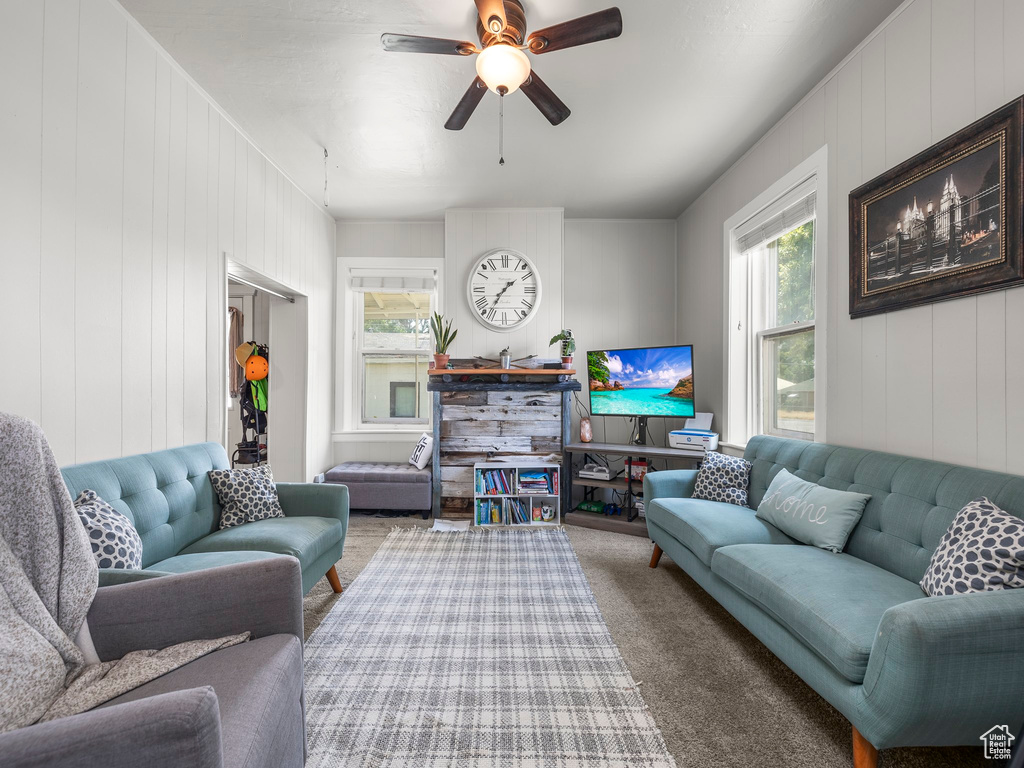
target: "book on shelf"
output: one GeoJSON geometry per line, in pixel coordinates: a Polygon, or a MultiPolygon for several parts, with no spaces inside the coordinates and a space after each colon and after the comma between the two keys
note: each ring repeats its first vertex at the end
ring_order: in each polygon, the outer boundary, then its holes
{"type": "Polygon", "coordinates": [[[510,476],[501,470],[477,470],[477,493],[483,495],[510,495],[512,492],[512,484],[510,476]]]}
{"type": "Polygon", "coordinates": [[[522,524],[529,524],[531,521],[531,514],[529,505],[518,499],[514,499],[518,522],[522,524]]]}
{"type": "Polygon", "coordinates": [[[504,520],[503,508],[500,500],[477,499],[476,504],[475,517],[477,525],[503,524],[504,520]]]}
{"type": "Polygon", "coordinates": [[[510,498],[507,503],[510,524],[530,524],[531,520],[531,509],[528,503],[516,498],[510,498]]]}
{"type": "Polygon", "coordinates": [[[544,495],[554,495],[554,491],[556,484],[557,470],[523,470],[519,472],[519,492],[523,494],[544,495]]]}

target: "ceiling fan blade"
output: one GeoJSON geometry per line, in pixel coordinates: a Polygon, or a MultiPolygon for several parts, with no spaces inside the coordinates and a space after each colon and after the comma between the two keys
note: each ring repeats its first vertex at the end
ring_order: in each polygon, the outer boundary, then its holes
{"type": "Polygon", "coordinates": [[[520,88],[548,120],[553,125],[558,125],[570,116],[571,111],[538,76],[534,70],[527,80],[520,88]]]}
{"type": "Polygon", "coordinates": [[[466,41],[409,35],[385,33],[380,38],[385,51],[394,52],[423,53],[449,55],[469,55],[476,50],[473,44],[466,41]]]}
{"type": "Polygon", "coordinates": [[[497,35],[501,33],[507,25],[507,20],[503,0],[475,0],[481,22],[485,30],[497,35]]]}
{"type": "Polygon", "coordinates": [[[618,7],[608,9],[536,31],[530,34],[527,43],[531,52],[537,54],[545,53],[617,37],[622,34],[622,18],[618,7]]]}
{"type": "Polygon", "coordinates": [[[445,128],[449,130],[461,130],[466,124],[484,95],[487,91],[487,86],[480,78],[476,77],[445,124],[445,128]]]}

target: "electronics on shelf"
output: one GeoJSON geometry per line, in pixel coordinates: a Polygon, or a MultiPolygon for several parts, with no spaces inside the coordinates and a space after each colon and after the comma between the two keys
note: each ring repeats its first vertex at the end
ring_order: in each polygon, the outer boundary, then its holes
{"type": "Polygon", "coordinates": [[[706,451],[717,451],[719,443],[719,434],[710,430],[714,414],[708,413],[697,413],[693,418],[687,419],[682,430],[674,430],[669,433],[669,447],[681,449],[690,448],[702,449],[706,451]]]}
{"type": "Polygon", "coordinates": [[[587,463],[578,472],[579,477],[590,479],[607,480],[611,480],[610,470],[606,466],[594,463],[587,463]]]}
{"type": "Polygon", "coordinates": [[[718,433],[708,431],[683,429],[669,432],[669,446],[672,448],[698,448],[707,451],[715,451],[718,449],[719,439],[718,433]]]}
{"type": "Polygon", "coordinates": [[[590,409],[592,414],[630,417],[637,418],[637,444],[647,445],[647,420],[651,417],[687,418],[695,415],[693,355],[693,345],[673,346],[593,351],[587,352],[589,379],[590,409]]]}

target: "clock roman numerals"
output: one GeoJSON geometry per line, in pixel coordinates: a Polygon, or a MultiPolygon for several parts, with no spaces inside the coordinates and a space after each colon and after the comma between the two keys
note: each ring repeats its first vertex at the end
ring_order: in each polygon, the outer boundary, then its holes
{"type": "Polygon", "coordinates": [[[469,305],[484,326],[501,331],[510,331],[522,326],[533,318],[539,308],[541,289],[541,277],[528,257],[511,250],[497,249],[480,257],[469,273],[467,291],[469,305]]]}

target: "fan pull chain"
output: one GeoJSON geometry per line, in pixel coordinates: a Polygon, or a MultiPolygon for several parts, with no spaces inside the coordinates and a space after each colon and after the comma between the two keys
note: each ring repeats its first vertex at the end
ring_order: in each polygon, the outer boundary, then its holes
{"type": "Polygon", "coordinates": [[[324,151],[324,173],[325,177],[324,196],[324,206],[329,207],[330,200],[329,187],[328,153],[328,151],[325,146],[324,151]]]}
{"type": "Polygon", "coordinates": [[[503,155],[503,102],[505,89],[501,88],[499,91],[499,166],[504,166],[505,162],[503,155]]]}

